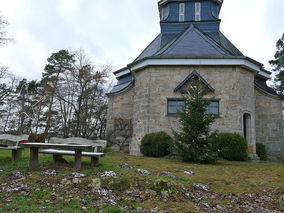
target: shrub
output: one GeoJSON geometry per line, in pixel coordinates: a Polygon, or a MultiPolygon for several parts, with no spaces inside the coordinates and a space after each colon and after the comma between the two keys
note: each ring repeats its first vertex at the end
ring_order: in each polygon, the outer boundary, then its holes
{"type": "Polygon", "coordinates": [[[266,147],[265,145],[260,143],[256,143],[256,152],[258,156],[260,159],[261,160],[262,160],[266,161],[267,159],[267,152],[266,147]]]}
{"type": "Polygon", "coordinates": [[[164,132],[158,132],[156,133],[146,134],[143,138],[141,142],[141,146],[140,147],[141,153],[145,155],[145,156],[154,157],[160,157],[168,155],[171,153],[172,141],[171,137],[167,134],[164,132]]]}
{"type": "Polygon", "coordinates": [[[240,135],[236,133],[234,134],[228,133],[224,133],[222,134],[218,134],[213,140],[213,144],[214,150],[218,151],[219,155],[219,157],[222,157],[228,160],[239,161],[243,161],[247,160],[248,156],[248,145],[246,139],[240,135]]]}
{"type": "Polygon", "coordinates": [[[31,142],[45,142],[46,137],[45,134],[38,134],[30,133],[29,138],[28,136],[28,141],[31,142]]]}

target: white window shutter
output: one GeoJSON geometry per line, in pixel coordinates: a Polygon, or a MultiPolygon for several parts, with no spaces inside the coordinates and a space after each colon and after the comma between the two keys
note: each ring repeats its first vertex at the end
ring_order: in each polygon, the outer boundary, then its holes
{"type": "Polygon", "coordinates": [[[195,5],[195,21],[200,21],[201,19],[201,3],[200,2],[196,2],[195,5]]]}
{"type": "Polygon", "coordinates": [[[179,20],[180,22],[184,22],[185,16],[185,3],[180,3],[179,6],[179,20]]]}

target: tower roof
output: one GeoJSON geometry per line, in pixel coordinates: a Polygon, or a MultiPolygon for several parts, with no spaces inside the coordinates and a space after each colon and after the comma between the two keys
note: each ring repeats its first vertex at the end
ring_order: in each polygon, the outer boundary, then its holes
{"type": "Polygon", "coordinates": [[[162,45],[161,40],[161,34],[156,37],[153,41],[141,54],[134,62],[140,61],[146,58],[158,56],[160,58],[165,58],[186,57],[184,58],[192,57],[196,58],[197,57],[211,57],[225,57],[244,56],[221,32],[210,32],[206,33],[201,30],[197,27],[192,24],[191,25],[172,39],[171,41],[164,45],[162,45]]]}
{"type": "Polygon", "coordinates": [[[263,64],[243,55],[220,31],[220,22],[219,15],[223,0],[160,0],[158,3],[161,17],[160,22],[161,28],[161,32],[132,63],[128,64],[126,68],[119,70],[114,73],[118,81],[117,85],[113,89],[109,94],[115,94],[126,90],[134,85],[134,78],[131,73],[147,66],[155,65],[231,65],[244,67],[255,72],[263,81],[255,81],[259,88],[265,89],[271,94],[275,92],[269,90],[263,82],[270,78],[271,73],[263,69],[263,64]]]}
{"type": "MultiPolygon", "coordinates": [[[[197,1],[195,0],[160,0],[158,3],[159,7],[160,7],[170,2],[180,2],[193,1],[197,1]]],[[[223,4],[223,0],[211,0],[213,1],[221,6],[223,4]]],[[[203,0],[198,0],[201,1],[203,0]]]]}

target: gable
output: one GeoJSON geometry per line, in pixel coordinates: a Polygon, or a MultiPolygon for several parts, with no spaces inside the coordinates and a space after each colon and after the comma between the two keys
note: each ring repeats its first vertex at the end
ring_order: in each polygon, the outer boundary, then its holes
{"type": "Polygon", "coordinates": [[[165,57],[202,57],[200,56],[207,57],[217,57],[230,56],[231,54],[216,42],[204,34],[198,29],[192,25],[189,27],[155,54],[156,56],[165,57]]]}
{"type": "Polygon", "coordinates": [[[197,73],[198,72],[194,70],[191,74],[184,79],[183,82],[180,83],[174,90],[174,92],[178,92],[182,87],[186,86],[186,85],[189,81],[191,79],[194,77],[198,77],[204,86],[210,91],[214,93],[215,91],[215,89],[211,86],[210,85],[210,84],[197,73]]]}

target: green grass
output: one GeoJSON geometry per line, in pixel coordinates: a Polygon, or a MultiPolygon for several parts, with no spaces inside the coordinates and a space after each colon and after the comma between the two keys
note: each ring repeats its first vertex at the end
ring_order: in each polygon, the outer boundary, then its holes
{"type": "MultiPolygon", "coordinates": [[[[94,206],[94,201],[100,200],[91,194],[88,186],[94,178],[98,178],[100,173],[104,171],[115,171],[117,174],[117,178],[100,179],[102,188],[111,189],[118,195],[123,197],[122,191],[127,190],[139,189],[141,191],[151,188],[157,179],[163,179],[173,184],[177,187],[181,186],[188,188],[194,183],[201,183],[210,186],[210,191],[222,193],[259,193],[265,190],[274,191],[276,197],[284,193],[284,163],[277,163],[273,162],[263,163],[241,162],[219,161],[213,165],[188,164],[176,160],[130,156],[119,153],[107,153],[106,156],[100,159],[100,166],[95,168],[89,166],[90,162],[90,158],[83,158],[83,169],[79,172],[88,175],[78,185],[72,184],[65,186],[61,184],[62,179],[67,177],[74,171],[71,165],[74,161],[73,157],[64,157],[70,164],[70,166],[61,166],[53,164],[51,155],[39,155],[40,168],[33,171],[29,169],[29,150],[23,150],[21,161],[11,162],[11,155],[10,151],[0,151],[0,167],[4,169],[0,174],[0,211],[8,212],[12,211],[23,212],[58,212],[61,208],[61,212],[97,212],[101,207],[106,212],[126,212],[115,206],[107,204],[99,206],[94,206]],[[28,185],[29,191],[22,193],[8,193],[1,190],[1,184],[22,183],[28,185]],[[126,156],[129,160],[125,163],[129,163],[134,169],[119,169],[118,166],[126,156]],[[10,178],[11,174],[14,170],[19,170],[24,174],[24,178],[20,180],[10,178]],[[45,177],[42,172],[48,169],[55,169],[58,173],[56,177],[45,177]],[[152,173],[148,176],[141,176],[134,173],[137,168],[146,169],[152,173]],[[167,177],[162,177],[157,174],[163,171],[169,171],[179,178],[174,179],[167,177]],[[183,173],[187,170],[195,171],[195,175],[189,176],[183,173]]],[[[161,209],[168,209],[175,208],[174,212],[185,212],[190,208],[194,213],[194,203],[185,200],[178,196],[175,199],[164,202],[157,196],[142,202],[136,202],[130,198],[117,201],[118,206],[127,206],[142,207],[149,210],[157,206],[161,209]]]]}

